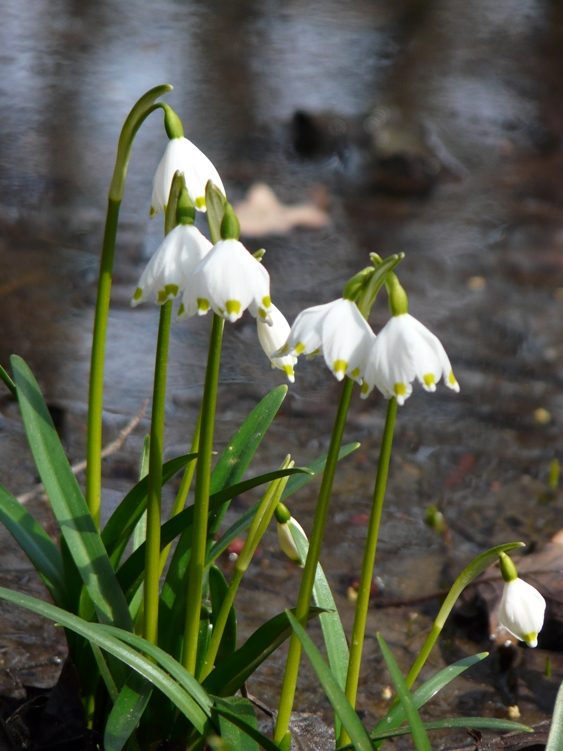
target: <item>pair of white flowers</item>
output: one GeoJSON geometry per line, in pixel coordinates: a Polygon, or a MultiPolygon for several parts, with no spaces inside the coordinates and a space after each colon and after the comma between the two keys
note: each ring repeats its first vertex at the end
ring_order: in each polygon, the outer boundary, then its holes
{"type": "Polygon", "coordinates": [[[346,375],[361,384],[361,396],[365,399],[376,386],[387,399],[394,396],[401,406],[412,392],[412,383],[416,378],[427,391],[435,391],[437,382],[442,378],[445,384],[455,391],[459,391],[459,386],[454,376],[448,356],[438,338],[417,320],[406,312],[392,317],[376,337],[353,301],[342,298],[333,302],[305,309],[297,318],[286,343],[277,354],[297,356],[301,354],[310,356],[322,354],[328,367],[339,381],[346,375]]]}

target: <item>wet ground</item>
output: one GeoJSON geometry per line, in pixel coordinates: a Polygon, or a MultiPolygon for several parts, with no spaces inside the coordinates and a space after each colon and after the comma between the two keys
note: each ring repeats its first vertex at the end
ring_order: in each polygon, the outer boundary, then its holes
{"type": "MultiPolygon", "coordinates": [[[[561,457],[563,426],[563,207],[561,139],[563,135],[563,14],[557,2],[523,0],[504,5],[480,0],[445,2],[285,2],[95,4],[43,0],[8,5],[3,13],[0,102],[0,256],[4,274],[0,285],[1,363],[14,351],[28,360],[56,412],[71,462],[84,458],[87,372],[97,267],[107,192],[119,129],[132,103],[148,88],[167,81],[176,87],[167,100],[183,117],[186,132],[215,162],[234,204],[258,181],[267,183],[286,205],[314,200],[329,212],[330,226],[320,229],[297,228],[285,234],[245,238],[250,250],[266,247],[273,299],[291,321],[302,308],[338,297],[347,278],[368,263],[368,253],[407,253],[399,274],[409,295],[411,312],[443,339],[462,389],[458,396],[440,387],[433,396],[418,390],[400,410],[377,564],[385,598],[407,600],[439,590],[468,560],[492,545],[519,539],[538,551],[562,525],[562,497],[542,503],[551,460],[561,457]],[[449,547],[423,523],[429,504],[440,506],[451,533],[449,547]]],[[[160,117],[154,114],[138,135],[122,210],[109,332],[104,440],[113,440],[150,394],[158,311],[151,304],[132,310],[128,306],[142,267],[163,236],[161,219],[148,220],[152,176],[166,142],[160,117]]],[[[346,590],[357,575],[385,411],[384,399],[373,394],[366,402],[354,397],[345,439],[363,444],[339,469],[323,558],[347,630],[354,615],[346,590]]],[[[279,464],[288,451],[303,465],[326,450],[339,387],[320,361],[298,363],[296,380],[252,467],[256,473],[279,464]]],[[[252,318],[246,317],[227,331],[222,369],[217,446],[223,445],[257,401],[282,380],[279,371],[271,371],[257,342],[252,318]]],[[[371,610],[359,706],[369,727],[385,708],[384,691],[390,680],[374,643],[376,630],[381,630],[406,670],[429,628],[438,601],[371,610]]],[[[58,630],[2,605],[0,693],[19,692],[22,684],[50,685],[65,645],[58,630]]],[[[169,458],[188,447],[201,393],[208,322],[199,318],[173,328],[165,447],[169,458]]],[[[267,536],[239,600],[242,636],[295,601],[299,572],[279,555],[274,534],[267,536]]],[[[563,677],[562,644],[552,640],[547,649],[517,650],[521,720],[532,724],[549,716],[555,690],[563,677]],[[543,679],[546,655],[552,659],[552,678],[543,679]]],[[[484,714],[504,717],[516,697],[497,670],[483,669],[464,679],[431,706],[426,716],[484,714]]],[[[5,396],[0,414],[1,482],[17,495],[37,481],[14,404],[5,396]]],[[[134,480],[147,420],[103,467],[106,514],[134,480]]],[[[435,651],[425,676],[463,655],[488,648],[487,629],[459,628],[435,651]]],[[[36,593],[40,587],[7,533],[1,533],[0,583],[36,593]]],[[[251,692],[275,707],[282,659],[267,663],[250,684],[251,692]]],[[[327,705],[313,675],[304,669],[298,708],[326,712],[327,705]]],[[[308,531],[316,499],[313,486],[292,499],[291,510],[308,531]]],[[[376,332],[389,315],[381,298],[370,318],[376,332]]],[[[41,500],[30,507],[54,534],[54,527],[41,500]]],[[[243,496],[232,509],[245,509],[254,499],[243,496]]]]}

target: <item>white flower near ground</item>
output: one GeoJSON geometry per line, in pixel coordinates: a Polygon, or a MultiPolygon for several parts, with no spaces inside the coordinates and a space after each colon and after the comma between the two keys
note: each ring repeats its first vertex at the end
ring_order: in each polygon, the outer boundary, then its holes
{"type": "Polygon", "coordinates": [[[140,279],[131,304],[134,307],[147,300],[151,293],[155,293],[156,303],[161,304],[175,297],[186,288],[193,272],[199,263],[212,248],[211,242],[194,226],[190,224],[179,224],[167,235],[148,263],[140,279]]]}
{"type": "Polygon", "coordinates": [[[274,354],[278,357],[288,355],[298,356],[302,354],[310,356],[322,354],[328,367],[339,381],[346,375],[361,384],[367,361],[375,336],[354,302],[341,298],[335,301],[306,309],[299,314],[293,325],[287,343],[274,354]]]}
{"type": "Polygon", "coordinates": [[[295,381],[294,370],[294,366],[297,361],[297,357],[290,355],[279,357],[274,356],[274,353],[286,342],[290,332],[290,327],[285,317],[273,303],[270,308],[270,314],[272,322],[270,327],[259,318],[257,318],[257,330],[259,340],[264,351],[270,360],[273,368],[277,368],[285,372],[289,381],[292,383],[295,381]]]}
{"type": "Polygon", "coordinates": [[[225,196],[225,189],[216,168],[204,153],[190,141],[184,137],[170,139],[155,174],[153,181],[153,189],[150,212],[151,216],[158,214],[161,210],[166,211],[172,180],[176,171],[183,173],[187,191],[195,206],[200,211],[206,211],[205,190],[208,181],[211,180],[221,191],[225,196]]]}
{"type": "Polygon", "coordinates": [[[499,613],[499,620],[502,627],[511,634],[531,647],[536,647],[538,642],[537,637],[543,626],[546,602],[542,595],[532,586],[521,579],[517,578],[505,583],[499,613]]]}
{"type": "Polygon", "coordinates": [[[268,325],[272,325],[271,315],[270,280],[267,270],[249,252],[237,239],[226,239],[218,242],[199,264],[193,272],[190,285],[186,287],[179,313],[180,319],[195,314],[204,315],[211,309],[217,314],[231,322],[238,320],[247,308],[254,317],[258,317],[268,325]]]}
{"type": "Polygon", "coordinates": [[[412,383],[415,379],[419,381],[425,390],[432,392],[436,390],[436,383],[442,378],[447,386],[459,393],[459,386],[453,373],[449,359],[439,339],[414,317],[407,313],[392,316],[377,337],[370,352],[361,393],[365,399],[376,385],[387,399],[395,396],[400,406],[412,394],[412,383]]]}

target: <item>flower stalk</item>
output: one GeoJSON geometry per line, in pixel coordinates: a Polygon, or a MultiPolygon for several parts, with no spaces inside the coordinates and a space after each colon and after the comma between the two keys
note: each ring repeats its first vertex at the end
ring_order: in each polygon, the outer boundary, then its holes
{"type": "Polygon", "coordinates": [[[89,387],[87,445],[86,496],[89,509],[98,527],[100,522],[101,484],[102,413],[105,351],[115,249],[119,213],[124,190],[128,166],[134,137],[139,128],[149,114],[159,107],[155,100],[172,89],[170,85],[162,85],[152,89],[142,96],[133,107],[125,121],[120,136],[112,181],[110,187],[101,258],[94,320],[89,387]]]}
{"type": "MultiPolygon", "coordinates": [[[[345,377],[343,384],[339,405],[333,429],[314,519],[308,553],[303,572],[296,610],[296,617],[303,626],[307,623],[316,570],[322,545],[335,473],[354,382],[351,378],[345,377]]],[[[293,633],[291,637],[279,706],[279,710],[274,735],[274,741],[278,746],[286,741],[298,676],[302,647],[298,637],[293,633]]]]}
{"type": "Polygon", "coordinates": [[[183,655],[183,665],[191,673],[195,675],[204,571],[207,540],[207,530],[209,505],[211,465],[219,370],[224,319],[217,315],[213,314],[204,391],[202,403],[202,414],[196,475],[194,506],[194,518],[192,528],[192,545],[189,569],[189,586],[187,597],[183,655]]]}
{"type": "MultiPolygon", "coordinates": [[[[143,615],[143,632],[144,638],[157,645],[158,634],[159,584],[161,571],[160,560],[162,473],[167,370],[172,303],[170,299],[161,306],[155,361],[155,369],[149,450],[149,464],[147,494],[147,517],[144,602],[143,615]]],[[[165,219],[165,234],[169,234],[176,225],[177,220],[176,211],[179,197],[183,184],[183,177],[177,172],[172,182],[165,219]]]]}
{"type": "MultiPolygon", "coordinates": [[[[376,477],[372,507],[369,520],[367,537],[365,546],[353,627],[351,641],[345,693],[352,706],[355,707],[365,632],[378,538],[387,482],[397,409],[397,398],[391,398],[388,402],[386,419],[380,452],[376,477]]],[[[337,746],[341,746],[351,742],[347,732],[342,727],[337,746]]]]}

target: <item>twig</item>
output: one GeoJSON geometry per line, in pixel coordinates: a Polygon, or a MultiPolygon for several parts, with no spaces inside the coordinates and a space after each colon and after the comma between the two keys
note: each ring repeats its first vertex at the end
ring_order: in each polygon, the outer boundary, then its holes
{"type": "MultiPolygon", "coordinates": [[[[117,438],[102,449],[101,457],[105,458],[115,453],[121,449],[127,438],[138,425],[145,415],[149,400],[147,398],[143,403],[141,408],[137,414],[126,426],[119,434],[117,438]]],[[[40,482],[29,491],[17,497],[17,499],[20,503],[25,504],[37,495],[44,491],[44,485],[40,482]]],[[[71,466],[71,470],[75,475],[81,472],[86,468],[87,464],[85,459],[71,466]]]]}

